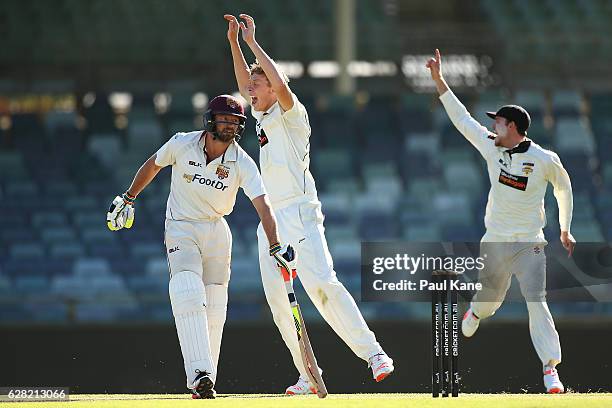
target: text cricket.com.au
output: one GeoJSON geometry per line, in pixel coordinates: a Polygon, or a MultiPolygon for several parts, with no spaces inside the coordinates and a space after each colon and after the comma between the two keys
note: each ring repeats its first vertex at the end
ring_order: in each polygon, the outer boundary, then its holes
{"type": "Polygon", "coordinates": [[[485,268],[484,257],[435,257],[431,256],[427,257],[423,254],[416,257],[405,254],[397,254],[393,257],[373,257],[372,272],[377,276],[389,271],[402,272],[407,272],[411,275],[419,274],[428,278],[419,280],[418,282],[410,280],[404,279],[394,282],[386,282],[381,279],[374,280],[372,284],[375,291],[388,290],[429,291],[434,290],[482,290],[482,284],[463,282],[458,279],[452,279],[448,281],[448,288],[447,281],[435,283],[430,281],[431,273],[436,270],[452,271],[458,274],[462,274],[467,271],[480,271],[485,268]]]}

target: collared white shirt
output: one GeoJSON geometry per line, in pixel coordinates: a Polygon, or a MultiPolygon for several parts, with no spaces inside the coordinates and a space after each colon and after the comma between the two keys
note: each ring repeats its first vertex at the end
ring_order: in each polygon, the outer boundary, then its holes
{"type": "Polygon", "coordinates": [[[255,163],[241,147],[235,142],[229,145],[224,154],[206,164],[206,157],[204,151],[204,139],[202,130],[185,133],[177,133],[171,138],[157,151],[155,162],[158,166],[172,166],[171,186],[167,204],[166,218],[176,220],[206,220],[218,218],[230,214],[234,206],[239,186],[251,200],[266,193],[261,177],[255,163]]]}
{"type": "Polygon", "coordinates": [[[568,173],[563,167],[557,154],[545,149],[528,139],[512,149],[494,146],[495,135],[477,122],[451,91],[447,91],[440,98],[453,124],[480,153],[486,161],[491,188],[489,192],[485,218],[486,229],[497,235],[523,237],[543,237],[542,230],[546,223],[544,201],[547,185],[550,181],[554,188],[554,193],[559,205],[559,222],[562,230],[569,231],[573,206],[571,184],[568,173]]]}
{"type": "Polygon", "coordinates": [[[267,111],[257,111],[251,109],[252,116],[257,120],[256,129],[260,146],[260,168],[265,187],[273,208],[278,209],[302,199],[316,199],[317,194],[314,179],[309,169],[310,159],[310,144],[309,140],[311,132],[307,111],[296,96],[292,93],[293,107],[287,111],[283,111],[278,102],[274,103],[267,111]]]}

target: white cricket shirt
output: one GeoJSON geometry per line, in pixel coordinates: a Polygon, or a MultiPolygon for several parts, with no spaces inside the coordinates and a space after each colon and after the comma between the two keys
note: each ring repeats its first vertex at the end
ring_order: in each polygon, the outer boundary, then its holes
{"type": "Polygon", "coordinates": [[[257,111],[251,109],[252,116],[257,120],[256,129],[260,146],[260,165],[262,178],[273,208],[280,209],[296,202],[316,200],[317,194],[314,180],[309,169],[310,159],[310,146],[309,141],[311,130],[306,109],[293,93],[293,107],[285,112],[277,102],[266,111],[257,111]]]}
{"type": "Polygon", "coordinates": [[[494,142],[495,136],[473,118],[450,90],[439,97],[449,117],[455,126],[480,153],[486,161],[491,186],[488,197],[485,218],[485,228],[497,235],[524,238],[536,238],[543,240],[542,228],[546,225],[544,198],[548,182],[552,183],[559,208],[559,221],[561,230],[569,231],[571,222],[573,202],[570,178],[560,161],[559,157],[553,152],[545,149],[528,139],[511,149],[495,146],[494,142]]]}
{"type": "Polygon", "coordinates": [[[206,220],[215,219],[231,213],[235,203],[238,187],[242,187],[245,193],[251,200],[266,193],[261,177],[255,163],[241,147],[235,142],[229,145],[225,153],[207,164],[204,152],[205,144],[202,130],[185,133],[177,133],[171,138],[157,151],[155,162],[158,166],[172,166],[171,188],[167,203],[166,218],[174,220],[206,220]]]}

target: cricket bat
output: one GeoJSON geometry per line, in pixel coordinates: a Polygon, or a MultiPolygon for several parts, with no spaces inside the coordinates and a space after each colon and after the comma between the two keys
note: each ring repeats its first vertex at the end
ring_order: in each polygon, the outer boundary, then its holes
{"type": "Polygon", "coordinates": [[[285,284],[291,308],[297,335],[303,363],[306,368],[309,381],[315,388],[319,398],[325,398],[328,394],[325,384],[320,374],[319,368],[310,342],[307,333],[302,314],[293,289],[293,279],[296,275],[295,269],[290,274],[286,269],[281,267],[281,271],[285,284]]]}

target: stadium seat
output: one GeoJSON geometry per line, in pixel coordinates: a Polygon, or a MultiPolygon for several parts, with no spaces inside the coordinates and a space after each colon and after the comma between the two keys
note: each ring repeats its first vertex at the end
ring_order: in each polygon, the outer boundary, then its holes
{"type": "Polygon", "coordinates": [[[73,268],[73,272],[75,276],[84,277],[97,277],[111,274],[110,266],[107,260],[102,258],[82,258],[75,261],[73,268]]]}
{"type": "Polygon", "coordinates": [[[114,134],[94,134],[89,138],[87,149],[90,154],[98,159],[100,163],[104,165],[108,169],[112,169],[116,159],[119,156],[122,149],[121,143],[118,136],[114,134]]]}
{"type": "Polygon", "coordinates": [[[556,125],[555,145],[560,154],[564,152],[583,152],[589,154],[593,154],[595,151],[595,141],[591,132],[584,120],[569,118],[559,120],[556,125]]]}
{"type": "Polygon", "coordinates": [[[359,240],[355,238],[354,239],[329,241],[328,243],[330,252],[331,252],[333,258],[336,262],[344,260],[350,260],[359,258],[361,251],[361,245],[359,240]]]}
{"type": "Polygon", "coordinates": [[[41,230],[40,233],[41,240],[48,245],[57,242],[76,241],[76,233],[71,227],[67,226],[55,226],[53,227],[48,227],[41,230]]]}
{"type": "Polygon", "coordinates": [[[39,259],[45,257],[45,252],[44,248],[41,244],[35,243],[18,243],[10,246],[9,254],[12,258],[17,259],[39,259]]]}
{"type": "Polygon", "coordinates": [[[85,247],[79,242],[75,241],[65,241],[57,243],[51,243],[49,251],[50,258],[63,259],[72,259],[72,260],[83,257],[86,255],[85,247]]]}

